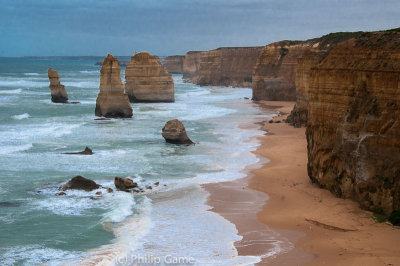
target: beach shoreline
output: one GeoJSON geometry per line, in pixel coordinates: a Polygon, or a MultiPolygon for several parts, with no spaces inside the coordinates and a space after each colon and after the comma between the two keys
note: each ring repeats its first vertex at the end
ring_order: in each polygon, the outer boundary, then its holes
{"type": "Polygon", "coordinates": [[[240,180],[203,185],[210,194],[207,204],[211,206],[211,210],[218,213],[236,225],[239,235],[244,237],[234,244],[240,256],[255,256],[268,255],[258,264],[280,265],[400,265],[400,254],[398,250],[400,235],[400,229],[384,223],[377,223],[372,217],[371,212],[360,209],[357,203],[348,199],[337,198],[329,192],[312,184],[307,174],[307,146],[304,128],[295,128],[282,121],[292,109],[294,102],[260,102],[259,107],[266,110],[275,110],[281,114],[273,119],[282,123],[273,123],[263,122],[261,126],[267,133],[257,139],[262,143],[254,152],[260,158],[260,162],[245,169],[246,177],[240,180]],[[273,234],[275,240],[282,241],[283,251],[277,254],[268,253],[275,248],[266,237],[273,234]]]}

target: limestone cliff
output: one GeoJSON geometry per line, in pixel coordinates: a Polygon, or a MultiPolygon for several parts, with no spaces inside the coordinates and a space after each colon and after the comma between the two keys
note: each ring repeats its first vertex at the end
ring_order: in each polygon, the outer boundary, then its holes
{"type": "Polygon", "coordinates": [[[100,73],[100,91],[97,98],[96,103],[95,115],[98,116],[110,117],[119,118],[125,118],[132,117],[132,108],[128,96],[124,91],[124,87],[121,80],[120,67],[117,58],[113,57],[112,55],[108,54],[103,63],[100,73]]]}
{"type": "Polygon", "coordinates": [[[183,78],[188,81],[189,81],[198,74],[199,69],[200,65],[200,59],[203,52],[199,51],[190,51],[186,53],[185,58],[183,64],[183,71],[182,69],[183,74],[183,78]]]}
{"type": "Polygon", "coordinates": [[[313,49],[308,49],[298,58],[297,63],[297,68],[295,81],[296,91],[296,104],[293,109],[289,116],[287,117],[286,122],[287,122],[296,127],[306,126],[308,117],[308,102],[309,82],[311,70],[326,55],[328,51],[313,49]]]}
{"type": "Polygon", "coordinates": [[[361,32],[339,32],[329,34],[321,37],[304,41],[282,41],[270,44],[265,46],[257,61],[253,74],[252,80],[253,96],[253,100],[267,100],[296,101],[296,78],[298,59],[302,56],[305,51],[312,51],[318,54],[317,57],[327,52],[339,43],[361,34],[361,32]]]}
{"type": "Polygon", "coordinates": [[[182,74],[183,72],[183,64],[185,57],[186,56],[177,55],[173,55],[175,56],[170,56],[166,57],[162,63],[162,64],[166,69],[169,73],[174,74],[182,74]]]}
{"type": "Polygon", "coordinates": [[[258,57],[264,47],[225,47],[201,53],[200,59],[200,63],[197,74],[191,78],[191,82],[201,85],[223,86],[244,87],[251,87],[252,73],[258,57]]]}
{"type": "Polygon", "coordinates": [[[308,147],[308,172],[312,181],[342,197],[352,198],[358,201],[363,207],[371,210],[388,214],[395,210],[400,210],[400,32],[394,30],[385,32],[365,33],[356,38],[341,43],[334,47],[324,59],[311,69],[309,77],[308,108],[308,124],[306,132],[308,147]]]}
{"type": "Polygon", "coordinates": [[[52,69],[53,68],[48,68],[48,76],[50,83],[49,87],[50,87],[51,94],[51,98],[52,102],[57,103],[66,103],[68,102],[68,98],[67,93],[64,86],[60,82],[60,78],[56,70],[52,69]]]}
{"type": "Polygon", "coordinates": [[[174,83],[171,75],[160,63],[157,57],[151,55],[145,52],[141,52],[132,56],[131,60],[125,71],[125,81],[126,79],[125,89],[129,96],[130,102],[174,102],[174,83]]]}
{"type": "Polygon", "coordinates": [[[295,78],[297,66],[297,58],[301,56],[304,51],[312,47],[311,43],[296,41],[281,41],[266,46],[259,57],[255,66],[252,78],[253,100],[271,100],[294,101],[296,100],[296,93],[295,78]]]}

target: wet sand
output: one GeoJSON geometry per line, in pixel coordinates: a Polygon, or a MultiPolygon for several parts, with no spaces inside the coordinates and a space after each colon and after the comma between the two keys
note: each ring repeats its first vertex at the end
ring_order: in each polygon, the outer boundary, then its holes
{"type": "MultiPolygon", "coordinates": [[[[285,123],[265,123],[261,126],[268,133],[259,139],[262,144],[254,153],[261,157],[260,163],[246,169],[247,177],[236,181],[204,185],[210,193],[208,204],[218,213],[235,224],[243,239],[235,243],[239,255],[267,255],[260,264],[277,265],[400,265],[400,229],[385,223],[377,223],[372,217],[371,212],[360,209],[355,201],[337,198],[328,191],[320,188],[310,182],[307,173],[307,150],[305,134],[305,128],[294,128],[285,123]],[[274,251],[276,240],[284,250],[274,256],[274,251]]],[[[293,107],[294,102],[261,102],[260,108],[274,109],[283,115],[273,119],[282,121],[293,107]]]]}

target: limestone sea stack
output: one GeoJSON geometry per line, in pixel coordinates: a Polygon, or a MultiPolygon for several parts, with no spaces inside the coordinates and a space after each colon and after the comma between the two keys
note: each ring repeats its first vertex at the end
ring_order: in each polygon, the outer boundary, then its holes
{"type": "Polygon", "coordinates": [[[56,70],[52,69],[53,68],[48,68],[48,76],[50,83],[51,98],[52,102],[57,103],[66,103],[68,102],[68,98],[67,93],[64,86],[60,82],[60,78],[56,70]]]}
{"type": "Polygon", "coordinates": [[[175,98],[174,82],[172,76],[160,63],[157,57],[145,52],[140,52],[131,57],[131,60],[125,71],[125,79],[126,81],[125,88],[131,102],[174,102],[175,98]]]}
{"type": "Polygon", "coordinates": [[[193,144],[193,143],[189,138],[187,135],[186,130],[182,122],[177,119],[173,119],[175,120],[171,120],[166,123],[162,130],[162,135],[166,141],[166,142],[174,144],[193,144]]]}
{"type": "Polygon", "coordinates": [[[117,58],[109,54],[108,54],[103,63],[100,73],[100,91],[97,98],[96,103],[95,115],[99,116],[115,118],[128,118],[133,116],[132,108],[128,96],[124,91],[124,87],[121,80],[120,72],[121,70],[117,58]]]}
{"type": "Polygon", "coordinates": [[[360,36],[341,43],[332,49],[327,56],[311,68],[308,80],[308,118],[306,134],[308,145],[308,172],[311,180],[320,186],[329,190],[339,196],[357,200],[364,208],[387,215],[394,211],[400,211],[400,56],[400,29],[388,31],[365,33],[360,36]]]}

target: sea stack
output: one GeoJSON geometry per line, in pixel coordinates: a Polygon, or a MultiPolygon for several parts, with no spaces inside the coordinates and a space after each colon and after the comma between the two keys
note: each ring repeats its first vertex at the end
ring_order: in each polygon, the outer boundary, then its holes
{"type": "Polygon", "coordinates": [[[108,54],[103,63],[100,73],[100,91],[97,98],[96,103],[95,115],[99,116],[115,118],[131,118],[133,113],[131,105],[129,101],[128,95],[124,91],[124,87],[121,80],[120,72],[121,70],[117,58],[116,58],[110,54],[108,54]]]}
{"type": "Polygon", "coordinates": [[[131,102],[174,102],[174,84],[172,76],[160,63],[157,56],[153,56],[146,52],[141,52],[131,57],[131,60],[125,71],[125,77],[126,83],[125,88],[131,102]]]}
{"type": "Polygon", "coordinates": [[[66,103],[68,102],[68,98],[67,93],[64,86],[60,82],[60,78],[56,70],[52,69],[53,68],[48,68],[48,76],[50,83],[51,98],[52,102],[57,103],[66,103]]]}
{"type": "Polygon", "coordinates": [[[182,122],[177,119],[173,119],[175,120],[171,120],[166,123],[162,130],[162,135],[166,141],[166,142],[174,144],[193,144],[193,143],[189,138],[187,135],[185,128],[182,122]]]}

